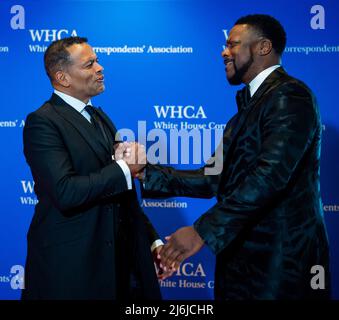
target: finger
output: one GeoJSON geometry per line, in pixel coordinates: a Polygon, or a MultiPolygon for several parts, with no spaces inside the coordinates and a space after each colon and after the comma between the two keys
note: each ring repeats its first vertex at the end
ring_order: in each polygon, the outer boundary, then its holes
{"type": "Polygon", "coordinates": [[[137,152],[137,158],[138,164],[146,164],[146,153],[144,148],[142,148],[138,147],[137,152]]]}
{"type": "Polygon", "coordinates": [[[177,261],[177,257],[182,254],[181,253],[179,250],[173,250],[170,255],[168,255],[166,259],[162,261],[164,265],[165,265],[168,270],[171,269],[171,264],[172,266],[173,262],[175,262],[177,261]]]}
{"type": "Polygon", "coordinates": [[[124,143],[122,142],[120,142],[113,145],[114,150],[116,150],[120,148],[120,149],[124,148],[124,143]]]}
{"type": "Polygon", "coordinates": [[[114,160],[119,160],[123,159],[123,154],[118,152],[117,151],[114,157],[114,160]]]}
{"type": "Polygon", "coordinates": [[[175,248],[174,249],[173,243],[169,240],[171,240],[172,235],[168,236],[165,237],[165,238],[167,242],[162,248],[160,253],[159,251],[159,256],[163,265],[167,267],[167,260],[169,256],[171,256],[175,248]]]}
{"type": "Polygon", "coordinates": [[[164,261],[166,261],[166,260],[172,253],[174,249],[174,248],[171,247],[173,246],[164,246],[164,247],[161,252],[161,253],[158,254],[159,258],[164,265],[164,261]]]}
{"type": "Polygon", "coordinates": [[[158,279],[163,280],[164,280],[172,276],[174,272],[172,272],[166,271],[168,272],[164,272],[158,275],[158,279]]]}
{"type": "Polygon", "coordinates": [[[119,143],[119,144],[114,146],[115,153],[116,152],[121,152],[125,149],[123,145],[124,144],[119,143]]]}
{"type": "Polygon", "coordinates": [[[166,271],[162,268],[160,266],[157,274],[158,278],[163,279],[168,277],[172,275],[175,271],[175,269],[166,270],[166,271]]]}
{"type": "MultiPolygon", "coordinates": [[[[179,269],[179,265],[181,265],[176,261],[175,261],[171,264],[170,269],[173,273],[174,272],[178,270],[179,269]]],[[[177,259],[179,259],[178,257],[177,259]]]]}
{"type": "MultiPolygon", "coordinates": [[[[162,251],[163,245],[162,245],[158,247],[157,247],[154,252],[154,254],[159,261],[161,259],[160,254],[162,251]]],[[[138,175],[140,175],[139,173],[138,175]]]]}
{"type": "Polygon", "coordinates": [[[173,243],[169,241],[164,244],[166,245],[163,245],[161,249],[158,253],[163,257],[167,257],[174,248],[173,243]]]}
{"type": "Polygon", "coordinates": [[[167,270],[168,265],[169,266],[167,262],[168,258],[169,257],[173,254],[174,250],[174,248],[170,245],[167,243],[163,248],[161,252],[160,254],[159,252],[159,259],[161,260],[161,264],[164,269],[167,270]]]}
{"type": "Polygon", "coordinates": [[[187,258],[185,254],[182,253],[178,255],[173,261],[171,265],[172,268],[179,269],[181,263],[187,258]]]}

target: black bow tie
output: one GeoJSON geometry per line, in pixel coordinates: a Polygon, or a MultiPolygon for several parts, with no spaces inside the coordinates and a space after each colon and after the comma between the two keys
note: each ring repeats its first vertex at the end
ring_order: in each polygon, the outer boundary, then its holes
{"type": "Polygon", "coordinates": [[[247,107],[248,104],[251,98],[249,86],[247,84],[246,86],[241,89],[242,90],[237,91],[236,100],[238,108],[238,110],[240,110],[247,107]]]}

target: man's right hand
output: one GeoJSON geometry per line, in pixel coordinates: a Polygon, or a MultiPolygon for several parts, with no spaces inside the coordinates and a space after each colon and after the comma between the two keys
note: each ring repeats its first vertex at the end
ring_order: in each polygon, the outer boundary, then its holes
{"type": "Polygon", "coordinates": [[[123,156],[130,156],[131,151],[130,144],[129,142],[121,142],[119,143],[114,145],[114,156],[111,158],[116,161],[121,160],[125,157],[123,156]]]}
{"type": "Polygon", "coordinates": [[[123,154],[123,158],[122,159],[126,162],[129,167],[130,170],[133,177],[137,177],[144,168],[145,167],[147,162],[146,151],[145,146],[140,144],[136,142],[130,142],[123,154]]]}

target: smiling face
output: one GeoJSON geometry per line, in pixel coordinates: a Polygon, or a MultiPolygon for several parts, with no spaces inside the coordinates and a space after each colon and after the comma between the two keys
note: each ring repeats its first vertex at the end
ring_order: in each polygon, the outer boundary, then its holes
{"type": "Polygon", "coordinates": [[[80,44],[74,44],[66,49],[70,55],[69,60],[70,62],[64,69],[57,72],[56,77],[58,83],[61,87],[62,91],[86,103],[87,103],[90,98],[99,94],[105,90],[104,82],[103,67],[98,63],[98,59],[92,48],[86,43],[82,43],[80,44]]]}
{"type": "Polygon", "coordinates": [[[227,80],[233,85],[238,85],[242,83],[249,83],[255,76],[255,56],[258,45],[258,41],[262,39],[252,28],[245,24],[238,25],[235,25],[230,31],[225,50],[222,53],[226,67],[227,80]]]}

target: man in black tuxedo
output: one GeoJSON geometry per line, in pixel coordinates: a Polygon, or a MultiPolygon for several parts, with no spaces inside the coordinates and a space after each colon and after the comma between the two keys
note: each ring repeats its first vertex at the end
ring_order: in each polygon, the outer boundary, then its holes
{"type": "Polygon", "coordinates": [[[304,83],[288,75],[281,66],[281,58],[286,42],[285,30],[277,20],[267,15],[250,15],[239,19],[231,30],[223,54],[228,82],[232,85],[246,84],[237,96],[238,112],[227,124],[223,138],[223,169],[220,175],[206,175],[207,166],[199,170],[178,171],[168,167],[146,166],[143,195],[147,197],[182,196],[210,198],[216,196],[218,202],[195,221],[194,226],[182,227],[171,235],[160,254],[163,264],[169,268],[197,252],[205,244],[216,254],[215,299],[285,299],[328,298],[330,294],[329,255],[328,241],[324,223],[319,183],[321,128],[319,112],[314,95],[304,83]],[[319,274],[314,274],[315,270],[319,270],[319,274]]]}
{"type": "Polygon", "coordinates": [[[157,253],[162,244],[157,234],[139,206],[132,177],[138,171],[143,168],[142,161],[146,154],[140,149],[134,154],[135,148],[131,148],[129,157],[122,144],[118,146],[119,160],[114,159],[114,148],[116,129],[111,121],[101,109],[93,107],[90,99],[104,91],[104,81],[103,68],[98,62],[98,58],[85,38],[69,37],[52,43],[45,53],[44,59],[46,71],[55,90],[50,99],[37,110],[27,116],[24,132],[24,153],[31,170],[35,183],[35,192],[39,200],[27,236],[28,244],[25,271],[25,288],[22,294],[22,299],[152,299],[161,299],[151,248],[157,253]]]}

